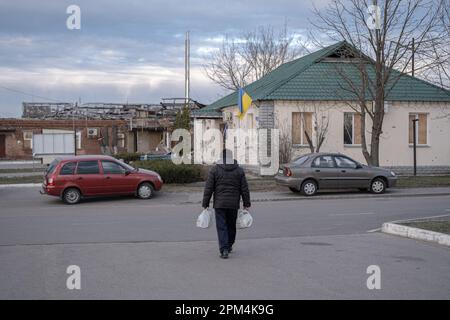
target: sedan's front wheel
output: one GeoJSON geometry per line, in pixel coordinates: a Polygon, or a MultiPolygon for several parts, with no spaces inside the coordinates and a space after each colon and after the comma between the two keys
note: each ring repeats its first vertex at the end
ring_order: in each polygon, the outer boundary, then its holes
{"type": "Polygon", "coordinates": [[[307,196],[312,196],[316,194],[317,192],[317,184],[315,181],[311,180],[306,180],[302,185],[302,193],[307,196]]]}
{"type": "Polygon", "coordinates": [[[377,194],[381,194],[385,192],[386,188],[386,183],[383,179],[379,178],[377,178],[373,180],[371,184],[371,192],[377,194]]]}
{"type": "Polygon", "coordinates": [[[154,187],[149,183],[142,183],[138,188],[137,192],[137,196],[141,199],[149,199],[153,196],[154,192],[154,187]]]}

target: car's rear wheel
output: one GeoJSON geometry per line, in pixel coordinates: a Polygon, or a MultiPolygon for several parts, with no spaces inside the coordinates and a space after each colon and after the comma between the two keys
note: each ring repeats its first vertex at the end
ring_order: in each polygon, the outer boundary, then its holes
{"type": "Polygon", "coordinates": [[[72,205],[77,203],[80,202],[81,198],[81,192],[76,188],[69,188],[65,190],[63,196],[63,201],[67,204],[72,205]]]}
{"type": "Polygon", "coordinates": [[[384,193],[386,189],[386,182],[381,178],[377,178],[372,181],[370,189],[372,193],[379,194],[384,193]]]}
{"type": "Polygon", "coordinates": [[[293,193],[298,193],[301,191],[299,190],[298,189],[293,187],[289,187],[290,191],[295,192],[293,193]]]}
{"type": "Polygon", "coordinates": [[[306,180],[302,185],[301,192],[306,196],[312,196],[316,194],[317,192],[317,183],[313,180],[306,180]]]}
{"type": "Polygon", "coordinates": [[[141,199],[149,199],[153,196],[154,192],[154,188],[152,184],[150,183],[145,182],[145,183],[140,184],[137,191],[137,196],[141,199]]]}

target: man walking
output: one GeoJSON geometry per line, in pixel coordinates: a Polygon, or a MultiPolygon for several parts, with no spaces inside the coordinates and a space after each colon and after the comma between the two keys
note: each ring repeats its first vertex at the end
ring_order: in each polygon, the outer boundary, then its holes
{"type": "Polygon", "coordinates": [[[243,205],[244,209],[248,209],[251,205],[250,200],[250,195],[246,178],[243,169],[239,166],[234,158],[231,150],[225,149],[222,154],[222,157],[210,171],[206,182],[202,204],[203,208],[209,207],[210,200],[213,194],[213,206],[215,210],[216,225],[219,242],[220,257],[224,259],[228,259],[228,254],[232,251],[232,247],[235,241],[236,233],[236,227],[237,213],[240,206],[240,199],[242,196],[243,205]]]}

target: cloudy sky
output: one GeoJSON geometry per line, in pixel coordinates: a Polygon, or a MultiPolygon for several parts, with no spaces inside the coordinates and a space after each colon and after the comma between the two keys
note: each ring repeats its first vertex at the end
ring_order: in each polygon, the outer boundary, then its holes
{"type": "MultiPolygon", "coordinates": [[[[0,0],[0,117],[20,117],[22,101],[64,101],[73,102],[79,99],[83,102],[125,102],[158,103],[162,97],[182,97],[184,93],[184,33],[189,29],[191,33],[191,97],[201,102],[209,103],[227,93],[211,82],[204,73],[202,65],[207,54],[219,46],[224,35],[235,36],[259,26],[270,25],[280,29],[286,20],[290,32],[304,35],[309,27],[308,18],[311,14],[313,0],[239,0],[113,0],[43,0],[37,1],[13,0],[0,0]],[[81,30],[67,30],[67,7],[73,3],[81,8],[81,30]]],[[[314,4],[320,8],[327,0],[315,0],[314,4]]]]}

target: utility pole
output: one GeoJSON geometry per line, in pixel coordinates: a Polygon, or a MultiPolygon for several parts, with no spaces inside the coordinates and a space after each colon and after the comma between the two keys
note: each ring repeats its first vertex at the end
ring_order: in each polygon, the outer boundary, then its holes
{"type": "Polygon", "coordinates": [[[189,31],[186,32],[185,45],[185,106],[188,107],[188,105],[190,97],[190,51],[190,46],[189,31]]]}
{"type": "Polygon", "coordinates": [[[412,77],[416,76],[415,75],[415,40],[416,39],[412,38],[412,77]]]}
{"type": "Polygon", "coordinates": [[[76,157],[77,153],[77,136],[75,124],[75,113],[77,105],[77,102],[76,102],[73,107],[72,114],[73,134],[74,132],[74,154],[76,157]]]}

